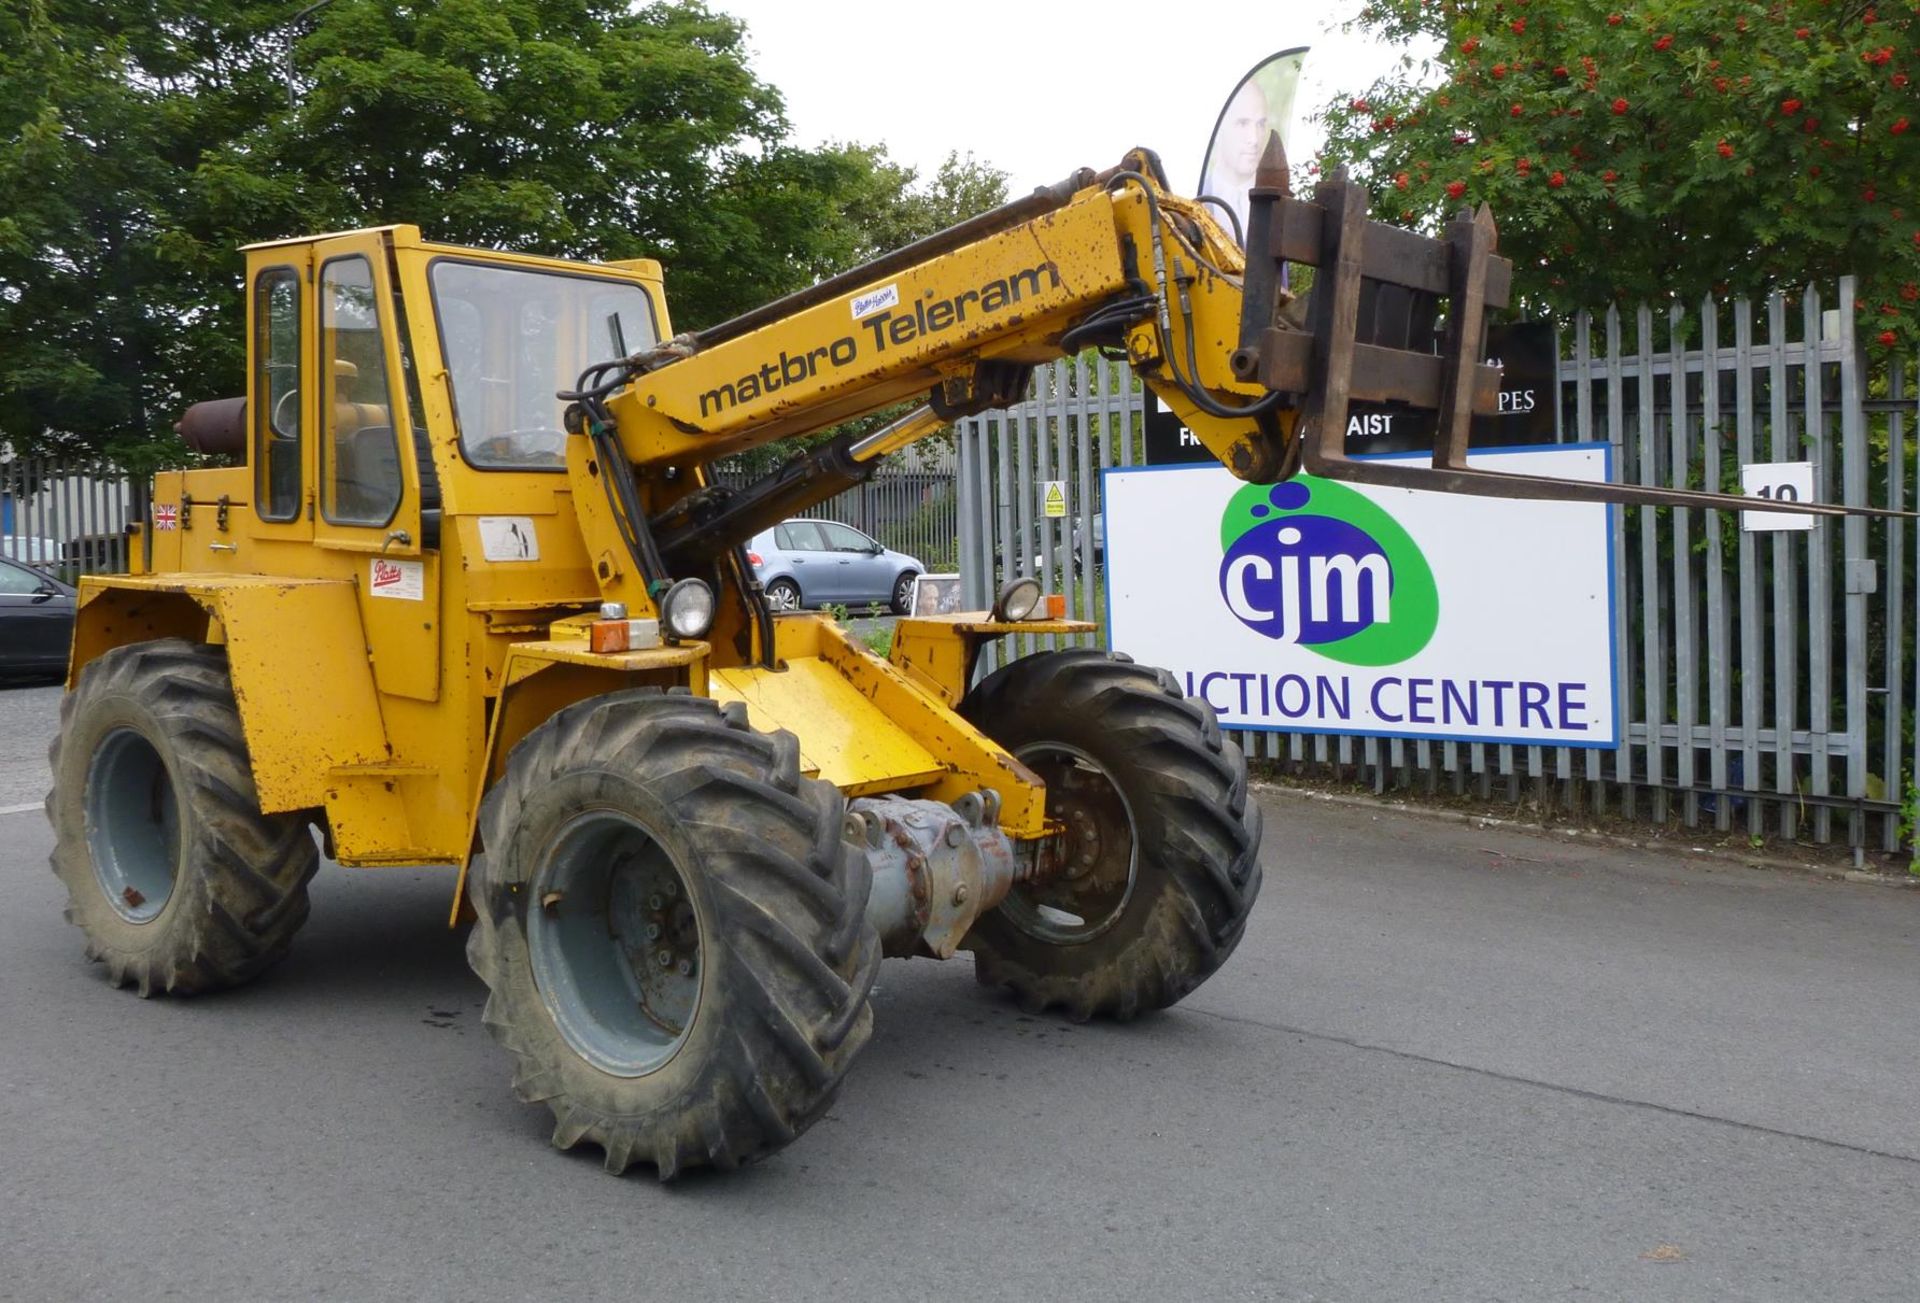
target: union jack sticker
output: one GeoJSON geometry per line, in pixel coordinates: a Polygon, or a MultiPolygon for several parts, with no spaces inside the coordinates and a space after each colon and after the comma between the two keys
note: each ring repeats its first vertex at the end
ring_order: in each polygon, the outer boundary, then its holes
{"type": "Polygon", "coordinates": [[[178,526],[178,509],[174,503],[154,504],[153,511],[154,529],[159,530],[176,530],[178,526]]]}

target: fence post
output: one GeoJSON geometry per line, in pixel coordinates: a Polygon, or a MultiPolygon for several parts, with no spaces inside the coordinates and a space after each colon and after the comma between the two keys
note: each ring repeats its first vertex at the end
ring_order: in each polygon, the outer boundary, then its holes
{"type": "MultiPolygon", "coordinates": [[[[1845,733],[1847,741],[1847,796],[1857,799],[1867,796],[1867,596],[1877,586],[1866,544],[1868,523],[1864,517],[1850,515],[1842,522],[1845,653],[1845,733]]],[[[1868,458],[1858,342],[1855,330],[1855,279],[1850,276],[1841,278],[1839,296],[1840,373],[1839,382],[1842,458],[1842,502],[1851,506],[1866,505],[1868,458]]],[[[1858,855],[1865,835],[1857,805],[1849,818],[1850,841],[1858,855]]],[[[1889,788],[1897,781],[1897,776],[1888,776],[1889,788]]]]}

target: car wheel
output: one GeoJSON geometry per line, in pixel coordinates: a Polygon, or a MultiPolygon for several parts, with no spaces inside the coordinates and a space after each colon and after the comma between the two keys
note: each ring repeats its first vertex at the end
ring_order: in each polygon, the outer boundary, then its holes
{"type": "Polygon", "coordinates": [[[917,573],[913,571],[905,571],[896,579],[891,596],[891,608],[895,615],[907,615],[910,610],[917,573]]]}
{"type": "Polygon", "coordinates": [[[789,579],[782,578],[774,581],[766,586],[765,594],[769,607],[776,612],[789,612],[799,610],[802,603],[802,594],[797,584],[789,579]]]}

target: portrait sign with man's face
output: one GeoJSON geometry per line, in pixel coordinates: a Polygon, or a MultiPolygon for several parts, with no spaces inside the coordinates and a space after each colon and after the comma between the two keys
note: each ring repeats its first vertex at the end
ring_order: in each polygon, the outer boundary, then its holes
{"type": "MultiPolygon", "coordinates": [[[[1294,100],[1307,48],[1302,47],[1277,53],[1260,62],[1240,80],[1219,116],[1203,164],[1200,193],[1219,197],[1231,207],[1244,245],[1248,206],[1247,193],[1270,132],[1278,131],[1287,144],[1294,100]]],[[[1230,230],[1234,224],[1216,211],[1230,230]]]]}

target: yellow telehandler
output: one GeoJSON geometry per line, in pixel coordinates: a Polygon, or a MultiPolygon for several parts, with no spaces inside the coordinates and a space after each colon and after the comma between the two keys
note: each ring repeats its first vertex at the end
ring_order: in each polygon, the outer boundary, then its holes
{"type": "Polygon", "coordinates": [[[458,872],[452,913],[489,995],[484,1022],[516,1062],[515,1090],[553,1111],[555,1145],[597,1144],[610,1171],[731,1166],[784,1146],[823,1114],[871,1029],[869,994],[881,955],[973,955],[979,980],[1070,1016],[1124,1018],[1173,1004],[1216,971],[1238,944],[1261,884],[1261,822],[1240,751],[1167,674],[1094,649],[1033,654],[974,682],[981,646],[1014,631],[1077,633],[1093,626],[1049,617],[1033,580],[1006,583],[991,611],[902,619],[886,659],[816,612],[772,613],[744,554],[746,539],[867,477],[881,458],[963,415],[1018,400],[1034,365],[1096,346],[1120,355],[1239,478],[1267,483],[1296,473],[1483,492],[1722,506],[1716,495],[1494,477],[1465,465],[1468,419],[1497,402],[1498,371],[1478,362],[1484,309],[1504,303],[1510,276],[1484,210],[1432,239],[1367,221],[1363,191],[1338,177],[1296,200],[1275,142],[1257,179],[1243,251],[1202,202],[1173,195],[1150,151],[1060,183],[712,329],[675,336],[656,262],[579,263],[431,243],[409,225],[275,241],[245,250],[249,364],[246,396],[194,405],[179,430],[212,467],[157,475],[132,574],[84,578],[48,806],[70,918],[114,984],[185,996],[243,983],[283,956],[307,912],[306,886],[323,853],[345,866],[445,864],[458,872]],[[1440,413],[1432,467],[1346,462],[1340,440],[1350,399],[1398,402],[1440,413]],[[719,486],[715,460],[920,397],[925,403],[878,433],[820,443],[746,489],[719,486]],[[1421,347],[1385,302],[1447,310],[1444,347],[1421,347]],[[1292,303],[1280,269],[1288,260],[1319,267],[1310,302],[1292,303]]]}

